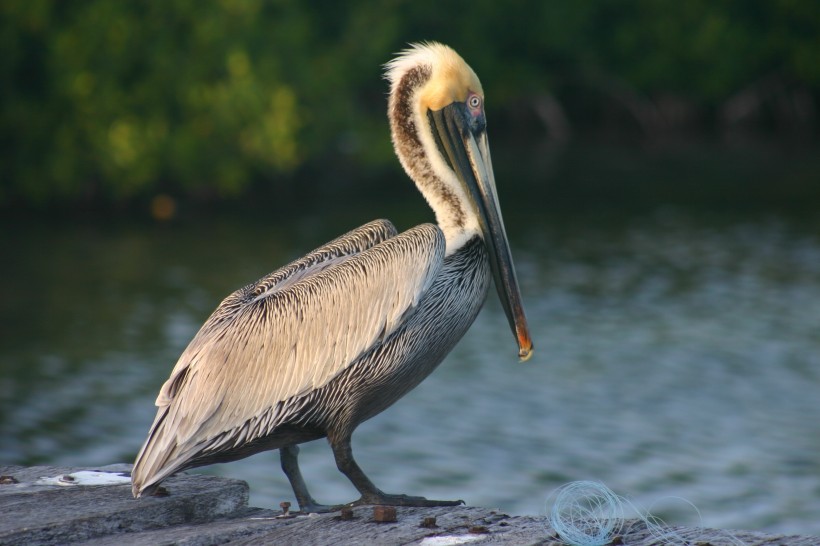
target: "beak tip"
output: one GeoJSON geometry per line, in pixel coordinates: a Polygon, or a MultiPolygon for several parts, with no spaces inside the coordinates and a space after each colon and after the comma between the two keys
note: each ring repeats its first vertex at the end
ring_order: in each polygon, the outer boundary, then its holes
{"type": "Polygon", "coordinates": [[[519,351],[518,355],[521,362],[525,362],[531,358],[533,351],[533,345],[531,341],[527,340],[526,344],[519,344],[519,351]]]}

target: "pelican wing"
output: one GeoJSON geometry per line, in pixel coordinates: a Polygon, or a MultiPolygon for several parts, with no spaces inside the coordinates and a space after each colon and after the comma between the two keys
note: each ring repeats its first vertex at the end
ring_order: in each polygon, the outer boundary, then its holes
{"type": "MultiPolygon", "coordinates": [[[[368,236],[370,242],[349,253],[317,251],[324,259],[311,258],[314,253],[229,296],[207,321],[181,357],[157,399],[159,411],[146,443],[137,459],[134,472],[145,486],[186,465],[185,461],[203,449],[213,450],[229,441],[233,446],[266,435],[277,424],[274,419],[248,427],[249,423],[271,413],[279,403],[324,386],[362,355],[396,330],[431,285],[443,262],[445,243],[441,230],[429,223],[374,244],[379,237],[368,236]],[[140,462],[151,458],[154,463],[140,462]]],[[[322,248],[336,247],[348,235],[322,248]]]]}
{"type": "Polygon", "coordinates": [[[347,233],[316,249],[302,257],[269,274],[256,282],[241,288],[225,298],[203,325],[181,356],[171,373],[170,377],[162,387],[155,403],[159,407],[167,406],[176,395],[176,391],[187,375],[196,356],[202,353],[207,345],[211,345],[215,338],[223,336],[226,326],[242,321],[240,316],[247,307],[264,298],[293,285],[300,280],[307,278],[397,235],[397,230],[389,221],[381,219],[373,221],[347,233]]]}

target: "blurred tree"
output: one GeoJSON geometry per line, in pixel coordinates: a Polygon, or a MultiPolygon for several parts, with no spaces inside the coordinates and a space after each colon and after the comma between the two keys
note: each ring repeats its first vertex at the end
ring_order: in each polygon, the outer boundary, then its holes
{"type": "Polygon", "coordinates": [[[353,1],[227,0],[125,3],[102,0],[5,0],[0,6],[0,111],[1,205],[135,200],[163,193],[191,195],[203,199],[242,195],[255,183],[282,184],[307,165],[314,174],[335,166],[378,167],[393,163],[384,118],[386,84],[380,81],[380,66],[408,41],[439,40],[456,47],[484,78],[490,110],[506,110],[493,118],[494,130],[534,131],[567,140],[575,127],[632,124],[648,135],[696,120],[701,130],[759,119],[768,107],[772,118],[810,126],[810,136],[816,135],[816,107],[820,85],[820,13],[814,0],[779,0],[656,2],[523,1],[459,0],[433,6],[408,0],[353,1]]]}
{"type": "MultiPolygon", "coordinates": [[[[14,167],[7,174],[14,189],[34,201],[92,192],[114,199],[127,198],[169,184],[191,191],[231,195],[243,191],[254,172],[265,168],[285,173],[302,161],[297,135],[303,123],[295,90],[281,75],[288,68],[273,55],[256,56],[265,32],[260,2],[234,1],[200,3],[184,0],[152,3],[70,2],[45,2],[11,1],[4,4],[3,50],[8,52],[4,68],[6,81],[12,82],[3,96],[4,154],[14,167]]],[[[268,47],[282,51],[304,49],[299,35],[272,34],[268,47]]],[[[286,5],[276,17],[290,18],[286,5]]]]}

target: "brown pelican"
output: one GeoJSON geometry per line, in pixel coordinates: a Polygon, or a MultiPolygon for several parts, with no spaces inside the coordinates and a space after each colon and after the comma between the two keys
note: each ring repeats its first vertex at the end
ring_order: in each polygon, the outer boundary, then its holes
{"type": "Polygon", "coordinates": [[[183,469],[235,460],[266,450],[279,449],[283,468],[302,511],[328,509],[317,504],[309,493],[297,464],[298,444],[327,436],[337,465],[362,495],[355,504],[433,506],[459,503],[383,493],[367,477],[352,457],[351,436],[356,426],[392,405],[433,371],[469,328],[484,302],[492,275],[519,348],[519,358],[526,359],[533,350],[498,203],[487,138],[483,90],[476,75],[458,54],[441,43],[413,45],[385,66],[391,86],[388,112],[394,146],[401,163],[435,212],[438,225],[424,224],[399,234],[387,220],[376,220],[346,234],[227,297],[211,315],[183,353],[157,397],[158,412],[132,470],[133,496],[151,494],[165,478],[183,469]]]}

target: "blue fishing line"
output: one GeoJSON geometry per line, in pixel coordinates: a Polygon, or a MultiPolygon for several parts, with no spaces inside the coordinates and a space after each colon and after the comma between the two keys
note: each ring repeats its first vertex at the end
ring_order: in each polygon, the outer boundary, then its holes
{"type": "Polygon", "coordinates": [[[601,482],[589,481],[574,481],[557,489],[549,516],[550,525],[565,543],[574,546],[603,546],[610,543],[616,534],[620,533],[624,523],[623,504],[622,499],[601,482]]]}
{"type": "MultiPolygon", "coordinates": [[[[605,546],[610,543],[614,537],[622,533],[625,522],[624,511],[625,506],[636,514],[638,519],[642,521],[651,535],[661,544],[673,545],[686,544],[686,540],[660,518],[638,508],[630,501],[616,494],[603,483],[595,481],[575,481],[562,486],[552,493],[548,500],[554,496],[548,515],[550,524],[561,540],[571,546],[605,546]]],[[[713,536],[718,536],[737,546],[745,546],[744,542],[739,539],[729,531],[713,530],[713,536]]],[[[700,519],[700,513],[691,502],[680,498],[672,498],[691,506],[700,519]]]]}

